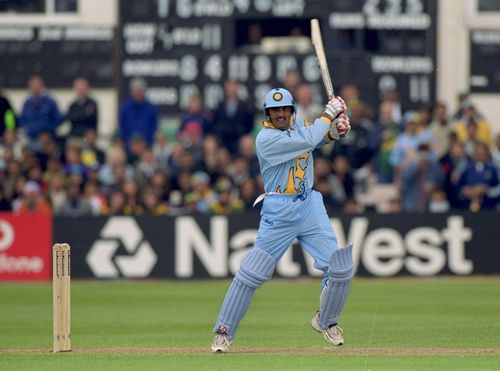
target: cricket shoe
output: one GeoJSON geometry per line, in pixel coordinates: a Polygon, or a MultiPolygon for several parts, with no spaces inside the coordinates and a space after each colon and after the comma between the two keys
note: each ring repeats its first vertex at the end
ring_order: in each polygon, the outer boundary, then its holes
{"type": "Polygon", "coordinates": [[[227,352],[231,344],[231,342],[229,339],[227,334],[223,333],[219,333],[215,334],[211,348],[212,352],[217,353],[223,353],[227,352]]]}
{"type": "Polygon", "coordinates": [[[339,346],[344,344],[343,334],[343,330],[339,326],[335,325],[331,326],[325,330],[320,327],[319,316],[320,312],[318,310],[315,315],[311,321],[311,325],[314,330],[323,334],[325,340],[332,345],[339,346]]]}

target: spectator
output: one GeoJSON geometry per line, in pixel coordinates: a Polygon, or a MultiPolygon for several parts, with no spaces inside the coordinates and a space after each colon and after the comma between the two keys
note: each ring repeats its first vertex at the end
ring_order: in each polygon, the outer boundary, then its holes
{"type": "Polygon", "coordinates": [[[458,187],[458,182],[466,168],[468,163],[468,159],[465,153],[464,144],[455,139],[450,141],[450,146],[446,154],[440,159],[441,170],[443,174],[444,178],[443,190],[452,208],[457,208],[461,207],[461,201],[458,196],[459,192],[458,187]]]}
{"type": "Polygon", "coordinates": [[[103,194],[99,190],[97,182],[93,180],[86,181],[84,188],[84,197],[91,208],[92,215],[97,216],[102,215],[107,207],[107,201],[103,194]]]}
{"type": "Polygon", "coordinates": [[[133,137],[140,136],[146,143],[149,147],[153,144],[158,125],[157,109],[146,97],[146,92],[147,86],[146,81],[142,78],[133,78],[130,82],[129,87],[130,95],[123,103],[120,110],[120,119],[119,136],[123,141],[126,147],[129,148],[133,137]]]}
{"type": "Polygon", "coordinates": [[[232,191],[232,187],[231,180],[227,177],[221,177],[215,182],[216,200],[209,205],[209,211],[214,214],[228,214],[239,213],[243,212],[245,208],[242,200],[235,195],[232,191]]]}
{"type": "Polygon", "coordinates": [[[485,120],[483,116],[478,113],[474,105],[468,102],[464,107],[463,115],[454,123],[453,129],[457,136],[459,140],[464,141],[467,139],[468,135],[467,125],[470,123],[477,125],[477,133],[476,140],[483,143],[489,147],[492,142],[492,136],[490,124],[485,120]]]}
{"type": "Polygon", "coordinates": [[[49,188],[47,194],[52,210],[54,215],[61,215],[62,210],[66,202],[67,198],[67,194],[65,181],[65,177],[60,173],[53,175],[50,179],[49,184],[49,188]]]}
{"type": "Polygon", "coordinates": [[[463,205],[471,211],[476,212],[483,209],[495,208],[499,197],[499,177],[498,172],[491,160],[488,148],[485,144],[480,143],[476,146],[472,160],[470,160],[466,168],[462,174],[458,183],[459,194],[463,201],[463,205]]]}
{"type": "Polygon", "coordinates": [[[126,163],[126,154],[123,148],[116,144],[107,151],[106,157],[106,161],[104,165],[99,169],[99,174],[98,179],[101,184],[108,188],[117,186],[119,182],[115,175],[116,175],[115,170],[117,168],[123,168],[119,172],[125,171],[125,178],[131,178],[134,173],[133,167],[132,167],[126,163]]]}
{"type": "Polygon", "coordinates": [[[224,99],[215,110],[213,114],[213,121],[210,130],[210,132],[218,136],[222,145],[228,149],[232,155],[237,153],[239,139],[242,135],[251,133],[253,126],[254,115],[243,101],[239,97],[239,85],[237,81],[233,80],[227,80],[224,84],[224,99]]]}
{"type": "Polygon", "coordinates": [[[450,204],[447,199],[445,194],[441,189],[437,188],[432,191],[430,198],[428,208],[430,212],[435,213],[442,213],[449,212],[450,208],[450,204]]]}
{"type": "Polygon", "coordinates": [[[396,143],[396,138],[400,135],[400,130],[399,126],[393,118],[392,104],[389,102],[382,102],[379,107],[379,117],[374,127],[370,130],[369,137],[369,146],[370,150],[373,155],[372,164],[373,170],[377,177],[379,183],[391,183],[393,180],[393,167],[390,161],[390,157],[396,143]]]}
{"type": "Polygon", "coordinates": [[[450,125],[450,121],[448,117],[447,111],[447,107],[443,102],[438,102],[434,108],[434,115],[429,128],[433,134],[435,141],[435,151],[441,159],[446,153],[448,149],[450,144],[450,140],[449,140],[452,129],[450,125]]]}
{"type": "Polygon", "coordinates": [[[178,136],[181,140],[184,135],[184,131],[187,126],[196,127],[196,131],[200,133],[204,136],[209,130],[210,114],[204,110],[202,98],[200,94],[196,93],[190,97],[188,101],[186,110],[181,116],[180,126],[178,132],[178,136]]]}
{"type": "Polygon", "coordinates": [[[400,166],[401,186],[401,195],[402,209],[407,212],[426,211],[432,194],[436,188],[440,187],[442,182],[442,176],[437,159],[431,152],[430,145],[426,144],[420,144],[416,151],[411,151],[407,152],[405,160],[400,166]]]}
{"type": "Polygon", "coordinates": [[[14,208],[14,212],[18,215],[39,214],[51,215],[51,209],[49,204],[43,197],[39,184],[33,181],[29,181],[24,184],[23,188],[22,195],[16,204],[14,208]]]}
{"type": "Polygon", "coordinates": [[[373,123],[365,117],[364,108],[361,102],[357,101],[351,101],[350,110],[350,120],[351,130],[348,136],[339,141],[337,141],[331,149],[331,157],[334,158],[337,156],[345,156],[353,169],[359,169],[371,161],[372,156],[372,152],[369,146],[370,138],[370,131],[373,127],[373,123]]]}
{"type": "Polygon", "coordinates": [[[83,135],[85,139],[82,145],[81,152],[81,161],[86,169],[92,169],[99,168],[105,161],[105,154],[102,150],[97,147],[97,133],[95,129],[86,128],[83,135]]]}
{"type": "Polygon", "coordinates": [[[312,122],[323,112],[324,107],[318,104],[313,101],[313,93],[310,85],[305,83],[301,83],[297,88],[295,97],[296,101],[297,116],[302,118],[305,120],[312,122]]]}
{"type": "MultiPolygon", "coordinates": [[[[419,133],[419,118],[417,114],[413,112],[409,112],[405,114],[405,130],[396,140],[395,146],[390,156],[390,163],[395,168],[397,177],[399,175],[406,161],[412,161],[415,157],[415,153],[420,145],[423,144],[430,146],[430,143],[424,141],[422,137],[419,133]]],[[[431,155],[434,155],[431,149],[429,146],[428,150],[431,155]]]]}
{"type": "Polygon", "coordinates": [[[39,75],[33,75],[29,80],[29,86],[30,94],[24,103],[21,115],[19,119],[20,126],[24,131],[28,138],[30,147],[34,151],[37,147],[37,139],[42,132],[47,132],[54,136],[56,129],[60,124],[62,119],[58,106],[54,99],[50,97],[45,89],[43,78],[39,75]]]}
{"type": "Polygon", "coordinates": [[[109,206],[103,210],[103,215],[113,216],[126,215],[125,210],[125,196],[122,190],[118,189],[113,189],[109,197],[109,206]]]}
{"type": "Polygon", "coordinates": [[[4,134],[6,131],[14,132],[16,128],[16,117],[14,111],[11,106],[9,100],[0,93],[0,139],[4,134]]]}
{"type": "Polygon", "coordinates": [[[163,215],[167,215],[168,209],[166,203],[162,202],[159,197],[157,193],[153,188],[146,187],[142,193],[141,198],[141,207],[143,211],[143,215],[150,215],[154,216],[163,215]]]}
{"type": "MultiPolygon", "coordinates": [[[[217,137],[213,135],[207,135],[204,140],[202,147],[203,155],[202,160],[200,166],[201,170],[202,170],[210,175],[211,180],[215,181],[217,174],[217,162],[218,164],[217,155],[219,147],[219,142],[217,137]]],[[[250,137],[246,135],[239,139],[245,141],[247,140],[242,138],[250,137]]]]}
{"type": "MultiPolygon", "coordinates": [[[[244,208],[248,211],[253,209],[253,205],[259,194],[256,182],[254,179],[248,179],[240,185],[239,196],[244,204],[244,208]]],[[[256,210],[261,207],[261,202],[256,206],[256,210]]]]}
{"type": "Polygon", "coordinates": [[[75,95],[75,100],[70,105],[67,113],[66,118],[71,124],[70,136],[82,139],[84,138],[88,128],[97,133],[98,123],[98,107],[96,101],[89,96],[89,83],[87,79],[83,77],[78,77],[73,82],[73,88],[75,95]]]}
{"type": "Polygon", "coordinates": [[[10,200],[5,197],[5,194],[2,186],[0,186],[0,211],[2,212],[11,211],[12,209],[11,203],[10,200]]]}
{"type": "Polygon", "coordinates": [[[142,207],[140,204],[140,186],[134,178],[125,180],[122,189],[125,196],[125,214],[130,215],[142,215],[142,207]]]}
{"type": "Polygon", "coordinates": [[[339,204],[345,204],[346,201],[354,198],[354,179],[351,173],[351,168],[349,160],[344,156],[337,156],[333,163],[333,174],[329,177],[329,181],[332,191],[332,195],[339,204]]]}
{"type": "Polygon", "coordinates": [[[392,119],[398,124],[402,123],[403,119],[403,109],[400,100],[398,91],[394,88],[390,88],[383,93],[383,97],[382,101],[390,103],[390,106],[392,110],[392,119]]]}
{"type": "Polygon", "coordinates": [[[169,159],[172,152],[173,143],[169,143],[167,134],[163,132],[157,132],[155,138],[155,142],[153,145],[153,154],[156,162],[161,169],[167,170],[168,166],[169,159]]]}
{"type": "Polygon", "coordinates": [[[192,194],[196,200],[196,208],[197,212],[204,213],[209,212],[211,204],[216,201],[216,196],[211,187],[210,186],[210,179],[208,174],[200,171],[194,173],[191,179],[192,188],[193,188],[192,194]]]}
{"type": "Polygon", "coordinates": [[[62,206],[60,210],[60,215],[65,216],[75,217],[92,215],[92,208],[87,199],[82,195],[80,187],[78,184],[73,184],[69,183],[67,190],[67,197],[66,201],[62,206]]]}
{"type": "Polygon", "coordinates": [[[136,165],[136,172],[138,176],[139,180],[143,182],[151,178],[158,169],[160,169],[155,159],[152,148],[145,148],[139,160],[136,165]]]}
{"type": "Polygon", "coordinates": [[[292,95],[292,96],[296,97],[297,90],[302,81],[302,78],[300,72],[296,69],[291,69],[287,70],[283,78],[282,83],[283,87],[289,91],[292,95]]]}
{"type": "Polygon", "coordinates": [[[249,135],[245,135],[240,138],[239,147],[239,155],[244,158],[245,158],[248,163],[249,169],[249,177],[255,178],[259,174],[260,170],[257,155],[256,157],[254,139],[249,135]]]}
{"type": "Polygon", "coordinates": [[[81,148],[74,143],[68,142],[65,149],[65,156],[63,168],[63,171],[66,176],[70,176],[70,174],[79,174],[84,178],[81,180],[85,180],[87,175],[86,168],[81,161],[81,148]]]}

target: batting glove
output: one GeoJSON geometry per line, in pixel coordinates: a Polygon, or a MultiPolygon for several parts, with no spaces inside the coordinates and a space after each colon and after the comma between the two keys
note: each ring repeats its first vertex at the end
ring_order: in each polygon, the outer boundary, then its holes
{"type": "Polygon", "coordinates": [[[336,96],[327,103],[325,107],[324,115],[328,116],[332,122],[338,115],[346,110],[346,105],[344,101],[340,96],[336,96]]]}
{"type": "Polygon", "coordinates": [[[348,116],[345,112],[341,112],[333,121],[330,126],[330,137],[336,140],[338,140],[346,135],[351,129],[351,128],[348,116]]]}

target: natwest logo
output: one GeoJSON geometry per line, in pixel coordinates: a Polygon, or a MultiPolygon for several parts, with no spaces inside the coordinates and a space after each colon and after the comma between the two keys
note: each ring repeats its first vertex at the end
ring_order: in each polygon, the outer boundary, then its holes
{"type": "MultiPolygon", "coordinates": [[[[370,226],[370,217],[354,217],[345,229],[339,219],[331,219],[332,225],[337,234],[339,246],[344,246],[351,241],[354,245],[354,262],[360,274],[368,274],[376,276],[392,276],[400,274],[408,274],[418,276],[430,276],[445,273],[464,275],[473,273],[474,268],[473,261],[466,258],[467,245],[473,238],[473,230],[466,226],[462,216],[450,216],[445,219],[446,224],[443,228],[421,225],[410,225],[410,229],[404,228],[410,224],[397,224],[397,228],[370,226]]],[[[257,230],[253,229],[244,229],[230,236],[227,217],[219,216],[210,218],[210,228],[206,235],[193,217],[183,216],[176,219],[175,248],[176,252],[175,273],[177,277],[193,277],[197,275],[195,261],[198,260],[210,277],[225,277],[236,272],[243,257],[254,244],[257,230]]],[[[322,275],[321,271],[315,270],[312,258],[306,253],[300,256],[289,249],[276,266],[276,273],[284,277],[297,277],[303,275],[322,275]]]]}
{"type": "Polygon", "coordinates": [[[86,257],[86,261],[96,277],[103,278],[117,278],[121,276],[128,278],[139,278],[148,276],[152,270],[157,261],[157,257],[149,242],[143,239],[143,233],[140,227],[132,217],[112,217],[107,222],[101,231],[100,235],[101,239],[95,241],[86,257]],[[121,244],[129,255],[115,255],[121,244]]]}

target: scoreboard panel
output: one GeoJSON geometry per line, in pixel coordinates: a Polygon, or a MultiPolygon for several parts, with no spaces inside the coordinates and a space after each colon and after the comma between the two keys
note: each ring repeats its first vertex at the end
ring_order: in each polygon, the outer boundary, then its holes
{"type": "Polygon", "coordinates": [[[241,82],[243,97],[260,109],[265,91],[278,85],[288,69],[295,68],[301,72],[304,81],[311,84],[317,101],[322,103],[325,99],[318,66],[312,49],[305,53],[290,51],[271,53],[243,47],[248,36],[243,34],[252,24],[260,24],[264,36],[286,36],[297,30],[305,36],[310,35],[309,20],[316,17],[320,20],[326,52],[335,88],[348,83],[354,83],[359,86],[363,100],[376,107],[384,89],[397,88],[404,109],[414,108],[423,103],[432,103],[435,98],[436,42],[436,2],[432,0],[253,0],[121,0],[120,5],[120,21],[122,96],[126,94],[127,83],[133,76],[142,76],[148,81],[150,98],[167,114],[174,114],[185,108],[188,99],[193,92],[201,93],[208,108],[214,108],[223,95],[223,80],[230,78],[241,82]]]}

